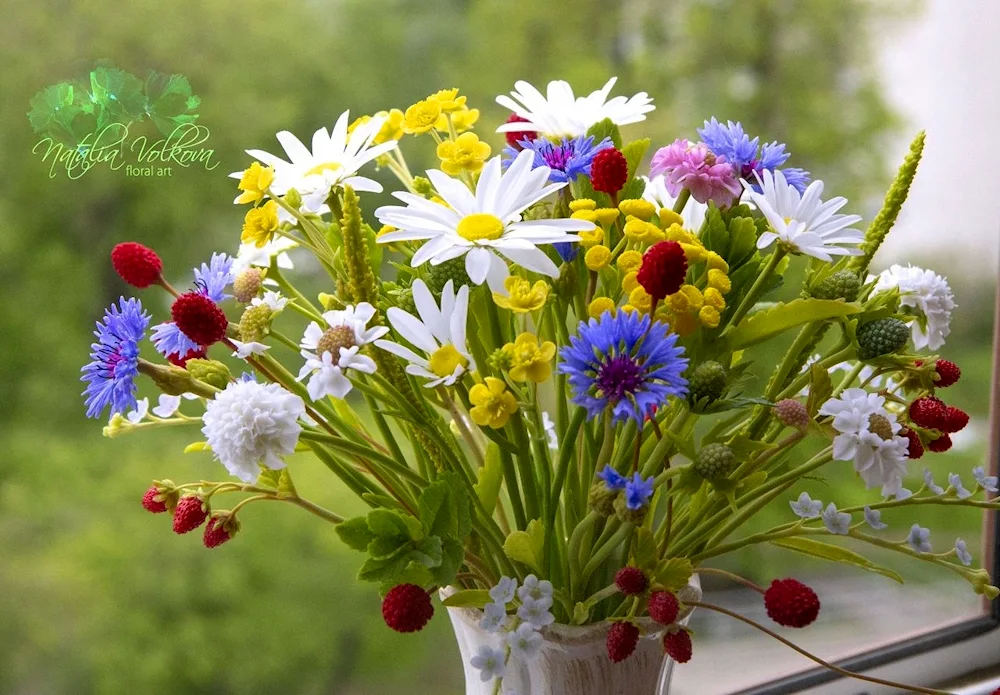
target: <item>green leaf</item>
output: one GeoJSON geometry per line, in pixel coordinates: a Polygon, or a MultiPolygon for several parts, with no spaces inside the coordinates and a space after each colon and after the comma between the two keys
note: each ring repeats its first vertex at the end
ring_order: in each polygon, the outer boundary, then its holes
{"type": "Polygon", "coordinates": [[[491,441],[487,444],[484,466],[478,470],[478,481],[474,487],[477,495],[484,509],[488,512],[492,512],[496,507],[499,497],[502,481],[503,471],[499,448],[497,444],[491,441]]]}
{"type": "Polygon", "coordinates": [[[542,564],[542,555],[544,548],[544,525],[537,519],[529,522],[526,531],[513,531],[506,539],[503,548],[510,559],[525,564],[537,572],[541,572],[542,564]]]}
{"type": "Polygon", "coordinates": [[[445,537],[454,537],[457,530],[456,506],[452,497],[452,490],[446,481],[439,480],[426,487],[421,493],[418,501],[419,515],[429,535],[445,537]]]}
{"type": "Polygon", "coordinates": [[[95,68],[90,74],[90,90],[91,98],[98,110],[98,128],[114,123],[126,124],[142,118],[146,111],[146,99],[143,93],[143,83],[136,76],[117,68],[108,66],[95,68]]]}
{"type": "Polygon", "coordinates": [[[729,254],[727,260],[731,267],[739,266],[749,261],[757,250],[756,245],[757,239],[756,226],[753,219],[749,217],[734,217],[730,222],[728,227],[730,242],[729,254]]]}
{"type": "Polygon", "coordinates": [[[443,543],[441,538],[437,536],[430,536],[414,543],[411,555],[417,562],[429,568],[439,567],[442,563],[443,559],[443,543]]]}
{"type": "Polygon", "coordinates": [[[383,582],[380,588],[380,593],[383,597],[394,587],[400,584],[408,583],[423,587],[427,587],[436,584],[433,574],[425,566],[415,562],[410,562],[401,573],[400,573],[390,582],[383,582]]]}
{"type": "Polygon", "coordinates": [[[167,135],[180,125],[194,122],[198,117],[196,111],[200,103],[199,97],[193,95],[191,86],[186,77],[179,75],[168,75],[152,71],[145,81],[146,105],[147,111],[154,124],[162,134],[167,135]]]}
{"type": "Polygon", "coordinates": [[[808,538],[798,537],[791,537],[769,541],[774,545],[810,556],[856,567],[868,571],[883,575],[903,585],[903,578],[894,571],[876,564],[863,556],[851,550],[808,538]]]}
{"type": "Polygon", "coordinates": [[[696,460],[697,455],[692,438],[688,437],[684,437],[668,430],[664,430],[665,436],[672,440],[680,453],[686,458],[691,461],[696,460]]]}
{"type": "Polygon", "coordinates": [[[634,179],[639,166],[652,141],[648,137],[630,142],[621,149],[622,153],[626,160],[628,167],[628,175],[629,179],[634,179]]]}
{"type": "Polygon", "coordinates": [[[398,583],[398,579],[402,574],[410,560],[406,554],[400,554],[389,559],[381,560],[370,558],[363,564],[358,574],[358,579],[362,581],[379,582],[391,582],[398,583]]]}
{"type": "Polygon", "coordinates": [[[434,582],[440,586],[446,586],[453,583],[458,572],[462,565],[464,558],[464,551],[461,543],[453,539],[444,539],[442,546],[442,559],[439,567],[431,568],[431,572],[434,578],[434,582]]]}
{"type": "Polygon", "coordinates": [[[586,135],[594,137],[595,144],[599,143],[606,137],[610,138],[615,147],[620,150],[622,149],[622,140],[619,128],[610,118],[607,118],[595,124],[588,129],[586,135]]]}
{"type": "Polygon", "coordinates": [[[461,590],[443,600],[442,604],[448,607],[467,607],[482,608],[492,601],[488,590],[478,589],[473,590],[461,590]]]}
{"type": "Polygon", "coordinates": [[[626,183],[626,184],[619,193],[619,199],[623,200],[630,199],[636,199],[641,198],[645,188],[645,182],[641,179],[637,178],[633,178],[626,183]]]}
{"type": "Polygon", "coordinates": [[[394,537],[398,536],[410,540],[419,540],[424,534],[422,525],[419,520],[394,511],[383,509],[374,509],[369,512],[367,519],[370,531],[377,536],[394,537]]]}
{"type": "Polygon", "coordinates": [[[730,241],[728,228],[718,208],[710,201],[706,215],[705,225],[700,238],[706,249],[714,251],[724,258],[728,258],[730,241]]]}
{"type": "Polygon", "coordinates": [[[833,387],[831,378],[827,369],[817,364],[813,364],[810,368],[810,380],[809,395],[807,403],[807,412],[811,418],[815,416],[820,408],[830,397],[833,391],[833,387]]]}
{"type": "Polygon", "coordinates": [[[366,551],[369,545],[375,536],[369,529],[366,517],[355,517],[344,521],[335,527],[336,532],[343,542],[351,548],[358,551],[366,551]]]}
{"type": "Polygon", "coordinates": [[[858,313],[862,310],[860,305],[839,300],[827,300],[812,298],[800,298],[787,303],[782,303],[768,310],[757,312],[743,321],[730,335],[728,349],[735,350],[742,349],[769,339],[792,328],[809,322],[841,317],[858,313]]]}
{"type": "Polygon", "coordinates": [[[376,560],[389,560],[409,551],[412,547],[412,542],[404,536],[376,536],[367,547],[367,552],[370,558],[376,560]]]}
{"type": "Polygon", "coordinates": [[[632,552],[633,564],[645,572],[649,572],[655,568],[658,557],[658,551],[653,532],[645,527],[641,527],[637,529],[632,548],[632,552]]]}
{"type": "Polygon", "coordinates": [[[585,625],[589,620],[592,606],[587,602],[577,602],[573,611],[571,623],[573,625],[585,625]]]}
{"type": "Polygon", "coordinates": [[[653,576],[654,582],[675,593],[689,584],[693,573],[693,568],[689,558],[675,558],[662,559],[657,566],[653,576]]]}

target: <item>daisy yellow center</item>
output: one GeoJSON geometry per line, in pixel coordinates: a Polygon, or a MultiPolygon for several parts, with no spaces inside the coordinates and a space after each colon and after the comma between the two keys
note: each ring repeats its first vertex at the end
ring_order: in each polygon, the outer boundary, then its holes
{"type": "Polygon", "coordinates": [[[322,175],[324,172],[329,171],[334,172],[342,168],[341,164],[337,162],[325,162],[316,165],[307,171],[304,175],[322,175]]]}
{"type": "Polygon", "coordinates": [[[452,375],[457,367],[460,365],[464,367],[468,364],[468,360],[458,352],[454,345],[450,344],[446,344],[435,351],[428,359],[428,365],[431,372],[440,377],[446,377],[452,375]]]}
{"type": "Polygon", "coordinates": [[[476,213],[465,216],[459,223],[456,232],[463,238],[470,241],[491,240],[499,239],[503,234],[504,226],[501,220],[495,216],[487,213],[476,213]]]}

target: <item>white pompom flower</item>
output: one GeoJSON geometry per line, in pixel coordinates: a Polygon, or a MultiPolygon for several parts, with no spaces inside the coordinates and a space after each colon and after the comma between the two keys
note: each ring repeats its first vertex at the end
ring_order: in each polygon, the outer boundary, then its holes
{"type": "Polygon", "coordinates": [[[323,318],[329,328],[323,329],[315,320],[307,327],[300,345],[303,349],[300,353],[306,360],[298,375],[299,380],[310,377],[307,388],[310,398],[315,401],[329,395],[342,400],[351,390],[353,386],[347,374],[350,369],[369,374],[376,372],[375,362],[369,357],[360,353],[361,348],[385,335],[389,329],[383,326],[367,327],[368,322],[374,317],[376,310],[370,303],[361,302],[357,306],[349,305],[343,310],[325,312],[323,318]]]}
{"type": "Polygon", "coordinates": [[[936,350],[943,346],[950,332],[950,323],[953,310],[957,307],[952,291],[946,279],[932,271],[910,265],[905,267],[898,265],[893,265],[878,276],[874,289],[877,293],[895,288],[900,291],[900,306],[913,308],[917,319],[911,323],[911,334],[914,346],[918,350],[928,349],[936,350]]]}
{"type": "Polygon", "coordinates": [[[294,452],[302,427],[298,421],[305,413],[305,404],[299,396],[290,393],[278,384],[261,384],[251,379],[231,383],[212,400],[207,402],[202,431],[215,455],[230,473],[246,483],[252,484],[258,479],[261,465],[274,470],[285,468],[285,463],[281,457],[294,452]]]}

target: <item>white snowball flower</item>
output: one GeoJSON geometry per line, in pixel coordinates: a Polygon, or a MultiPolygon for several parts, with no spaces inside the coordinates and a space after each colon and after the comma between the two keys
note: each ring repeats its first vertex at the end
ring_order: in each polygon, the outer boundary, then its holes
{"type": "Polygon", "coordinates": [[[604,86],[585,97],[575,97],[572,87],[567,82],[560,80],[549,82],[546,95],[526,81],[517,81],[510,96],[502,95],[495,97],[498,103],[527,121],[506,123],[497,128],[497,132],[537,132],[541,135],[557,138],[582,136],[586,134],[590,127],[607,118],[617,125],[627,125],[645,120],[647,113],[655,109],[647,92],[640,92],[629,98],[622,96],[607,99],[618,78],[612,76],[604,86]]]}
{"type": "Polygon", "coordinates": [[[375,315],[376,309],[366,301],[355,306],[349,304],[344,310],[324,312],[323,318],[328,327],[324,331],[315,320],[307,327],[300,345],[303,349],[300,353],[306,360],[298,375],[298,381],[308,377],[307,390],[311,399],[315,401],[329,395],[342,400],[354,387],[346,374],[350,368],[368,374],[376,372],[376,364],[371,358],[360,353],[361,348],[385,335],[389,329],[383,326],[367,328],[367,324],[375,315]]]}
{"type": "MultiPolygon", "coordinates": [[[[641,177],[645,184],[642,198],[661,208],[673,209],[677,199],[667,191],[664,174],[653,177],[641,177]]],[[[708,205],[695,200],[694,197],[689,197],[683,209],[680,213],[684,221],[684,227],[697,233],[701,228],[707,215],[708,205]]]]}
{"type": "MultiPolygon", "coordinates": [[[[855,469],[869,488],[880,487],[883,496],[894,495],[900,487],[907,472],[908,440],[904,437],[895,435],[887,439],[874,432],[862,432],[859,436],[859,443],[855,458],[855,469]]],[[[891,423],[897,432],[900,426],[892,419],[891,423]]]]}
{"type": "Polygon", "coordinates": [[[946,279],[932,271],[910,265],[905,267],[898,265],[894,265],[879,275],[874,288],[875,293],[898,287],[901,306],[915,309],[916,320],[911,323],[911,334],[914,346],[918,350],[928,349],[936,350],[943,346],[950,332],[950,324],[952,312],[957,306],[951,289],[946,279]]]}
{"type": "Polygon", "coordinates": [[[492,633],[498,632],[503,626],[507,618],[506,606],[502,603],[497,602],[487,604],[484,608],[484,617],[479,623],[480,627],[487,632],[492,633]]]}
{"type": "Polygon", "coordinates": [[[147,417],[149,409],[149,403],[148,398],[145,397],[137,401],[136,408],[130,411],[126,415],[126,419],[132,424],[138,424],[147,417]]]}
{"type": "Polygon", "coordinates": [[[794,513],[798,516],[805,519],[810,519],[819,517],[823,506],[821,501],[817,500],[812,500],[810,496],[807,492],[802,492],[797,500],[789,503],[794,513]]]}
{"type": "Polygon", "coordinates": [[[261,384],[251,380],[240,380],[229,385],[206,404],[202,431],[215,455],[232,474],[247,483],[253,483],[258,479],[260,464],[272,469],[284,468],[285,464],[281,457],[293,453],[302,428],[298,421],[305,413],[305,405],[301,398],[288,392],[278,384],[261,384]]]}
{"type": "Polygon", "coordinates": [[[511,650],[511,654],[525,661],[531,660],[538,655],[543,643],[543,638],[536,628],[532,625],[528,623],[523,623],[514,631],[509,632],[506,636],[506,642],[511,650]]]}
{"type": "Polygon", "coordinates": [[[911,528],[907,541],[911,548],[920,553],[928,553],[932,551],[932,547],[929,540],[930,536],[930,529],[922,527],[915,523],[911,528]]]}
{"type": "Polygon", "coordinates": [[[824,185],[821,180],[813,180],[803,194],[788,183],[780,170],[764,170],[763,176],[756,174],[762,192],[758,193],[749,182],[743,181],[746,193],[758,207],[769,223],[772,230],[762,233],[758,239],[757,248],[766,248],[776,241],[780,241],[792,252],[805,254],[826,261],[832,261],[832,255],[861,255],[860,249],[841,244],[855,245],[864,240],[864,233],[848,227],[861,220],[861,216],[836,214],[848,201],[842,197],[835,197],[824,203],[820,199],[824,185]]]}
{"type": "Polygon", "coordinates": [[[998,492],[998,476],[987,476],[984,467],[978,466],[972,470],[972,475],[980,487],[989,492],[998,492]]]}
{"type": "Polygon", "coordinates": [[[822,520],[827,530],[832,534],[845,535],[849,532],[851,521],[851,514],[838,511],[835,505],[831,501],[822,514],[822,520]]]}
{"type": "Polygon", "coordinates": [[[874,530],[884,530],[888,525],[881,520],[881,511],[879,510],[872,509],[868,506],[865,506],[864,511],[865,522],[874,530]]]}
{"type": "Polygon", "coordinates": [[[552,605],[552,597],[544,597],[536,599],[530,597],[526,599],[522,599],[523,603],[518,609],[517,616],[523,621],[539,628],[544,627],[553,623],[555,619],[553,614],[549,610],[552,605]]]}
{"type": "Polygon", "coordinates": [[[477,653],[470,661],[471,665],[478,670],[481,681],[485,683],[494,679],[498,679],[503,678],[506,672],[505,657],[504,650],[493,648],[487,645],[481,645],[478,649],[477,653]]]}
{"type": "Polygon", "coordinates": [[[956,555],[960,562],[965,566],[971,566],[973,559],[971,554],[968,550],[966,542],[960,538],[956,540],[955,549],[956,555]]]}
{"type": "Polygon", "coordinates": [[[547,598],[552,599],[554,590],[552,583],[547,580],[539,580],[535,574],[529,574],[525,579],[522,586],[518,590],[518,596],[523,602],[529,599],[533,599],[537,600],[547,598]]]}
{"type": "Polygon", "coordinates": [[[407,373],[429,379],[425,387],[432,388],[442,384],[451,386],[467,371],[476,371],[476,365],[467,345],[466,332],[469,295],[469,287],[464,285],[455,293],[452,280],[447,281],[442,291],[440,308],[424,281],[417,279],[412,286],[414,302],[420,319],[396,307],[389,308],[387,318],[394,329],[407,341],[425,353],[426,358],[398,343],[384,339],[375,341],[375,345],[410,362],[406,368],[407,373]]]}
{"type": "Polygon", "coordinates": [[[518,584],[516,579],[505,576],[502,576],[497,585],[489,590],[489,595],[492,600],[499,604],[504,605],[513,601],[515,597],[518,584]]]}
{"type": "Polygon", "coordinates": [[[239,341],[235,339],[230,340],[236,348],[232,355],[241,359],[246,359],[253,355],[261,355],[271,348],[268,345],[254,341],[246,342],[239,341]]]}
{"type": "Polygon", "coordinates": [[[169,418],[173,416],[179,408],[182,398],[181,396],[174,396],[166,394],[161,394],[158,399],[158,405],[152,409],[152,413],[157,416],[163,418],[169,418]]]}
{"type": "Polygon", "coordinates": [[[522,214],[528,207],[567,186],[567,182],[547,184],[551,170],[544,166],[533,168],[534,152],[526,149],[516,157],[505,172],[501,173],[501,157],[497,156],[486,162],[474,193],[463,183],[438,170],[428,170],[427,175],[446,206],[409,192],[396,192],[392,194],[408,206],[382,206],[374,213],[382,224],[394,226],[399,230],[378,236],[378,243],[419,240],[428,240],[412,255],[411,264],[415,268],[429,260],[433,266],[465,255],[465,271],[476,286],[487,280],[491,290],[505,294],[504,281],[509,273],[506,259],[528,270],[555,278],[559,277],[559,268],[539,246],[548,244],[578,242],[579,238],[570,232],[592,230],[594,223],[576,219],[543,219],[522,221],[522,214]]]}
{"type": "Polygon", "coordinates": [[[289,300],[282,296],[280,292],[268,290],[264,292],[263,297],[256,297],[252,299],[251,306],[267,305],[272,313],[280,313],[287,305],[289,300]]]}

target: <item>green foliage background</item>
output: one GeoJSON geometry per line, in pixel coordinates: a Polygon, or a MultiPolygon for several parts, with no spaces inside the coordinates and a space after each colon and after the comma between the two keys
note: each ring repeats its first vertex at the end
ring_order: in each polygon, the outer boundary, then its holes
{"type": "MultiPolygon", "coordinates": [[[[77,371],[86,358],[92,324],[108,303],[127,291],[106,260],[112,244],[132,238],[160,251],[170,278],[187,283],[189,269],[214,250],[235,251],[243,211],[230,204],[236,190],[226,174],[247,164],[244,148],[276,149],[275,132],[286,128],[305,138],[349,107],[356,115],[407,105],[440,88],[458,86],[483,113],[478,132],[501,148],[491,126],[506,117],[492,100],[516,80],[569,79],[580,92],[597,88],[611,75],[619,75],[616,93],[651,92],[658,108],[642,129],[657,146],[686,135],[710,115],[741,120],[749,132],[788,143],[795,165],[820,173],[830,189],[861,203],[890,179],[877,146],[899,126],[880,96],[872,59],[876,33],[901,20],[914,4],[857,0],[646,0],[543,3],[532,0],[370,0],[201,2],[196,0],[111,2],[9,0],[0,32],[0,160],[6,164],[0,202],[0,508],[0,693],[333,693],[349,695],[458,693],[462,675],[443,614],[419,637],[394,635],[381,625],[375,592],[353,580],[358,560],[327,527],[296,509],[256,505],[246,510],[241,538],[213,552],[205,551],[197,537],[175,537],[166,519],[142,512],[138,499],[152,477],[192,480],[224,475],[207,457],[179,453],[196,432],[107,440],[84,418],[77,371]],[[178,169],[168,178],[132,178],[100,168],[75,181],[55,175],[31,151],[37,139],[26,117],[31,98],[45,86],[84,75],[101,58],[139,76],[151,71],[185,75],[200,98],[199,123],[210,128],[218,169],[178,169]]],[[[983,416],[988,388],[991,287],[958,288],[964,317],[951,344],[973,377],[955,388],[955,401],[983,416]]],[[[293,462],[300,491],[346,515],[358,509],[312,461],[293,462]]],[[[167,304],[152,291],[142,296],[159,320],[167,304]]],[[[410,145],[430,164],[431,146],[418,140],[410,145]]],[[[978,520],[950,518],[941,524],[974,528],[978,520]]],[[[734,562],[760,571],[759,558],[735,558],[734,562]]],[[[859,488],[846,476],[839,487],[859,488]]]]}

